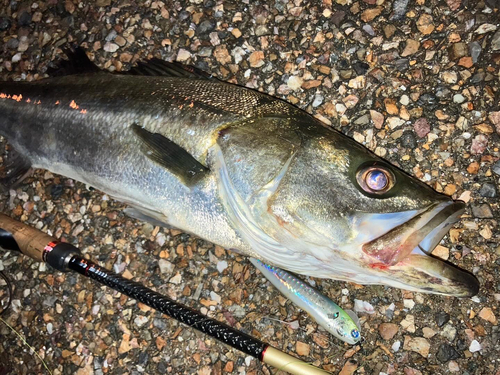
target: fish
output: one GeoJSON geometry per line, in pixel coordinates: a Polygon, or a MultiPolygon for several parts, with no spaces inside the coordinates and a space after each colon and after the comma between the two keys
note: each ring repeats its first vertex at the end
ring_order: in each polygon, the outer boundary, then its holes
{"type": "Polygon", "coordinates": [[[67,52],[48,77],[31,82],[0,82],[0,133],[10,145],[4,163],[3,186],[14,186],[33,168],[45,169],[89,185],[128,205],[127,213],[135,218],[180,229],[225,248],[297,274],[368,284],[384,285],[408,290],[460,297],[471,297],[479,291],[479,282],[472,274],[430,254],[465,210],[465,202],[452,200],[379,157],[357,142],[289,103],[257,91],[221,81],[198,69],[156,59],[140,62],[127,72],[112,73],[99,69],[80,48],[67,52]]]}
{"type": "Polygon", "coordinates": [[[287,298],[307,313],[323,328],[337,338],[351,345],[357,344],[361,339],[361,328],[359,319],[353,311],[345,311],[330,299],[319,292],[301,280],[287,272],[271,265],[268,265],[254,258],[250,258],[250,262],[287,298]]]}

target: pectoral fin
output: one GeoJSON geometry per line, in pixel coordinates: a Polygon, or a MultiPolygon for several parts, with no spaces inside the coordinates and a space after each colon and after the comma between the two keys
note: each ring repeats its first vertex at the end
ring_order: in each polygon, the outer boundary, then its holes
{"type": "Polygon", "coordinates": [[[183,148],[174,142],[160,134],[150,132],[134,123],[131,128],[137,136],[142,140],[144,148],[144,153],[152,160],[167,169],[176,176],[187,186],[192,186],[208,174],[209,169],[199,162],[183,148]]]}
{"type": "Polygon", "coordinates": [[[3,163],[0,167],[0,187],[6,191],[11,188],[14,187],[30,174],[32,170],[30,161],[11,147],[10,147],[3,159],[3,163]]]}

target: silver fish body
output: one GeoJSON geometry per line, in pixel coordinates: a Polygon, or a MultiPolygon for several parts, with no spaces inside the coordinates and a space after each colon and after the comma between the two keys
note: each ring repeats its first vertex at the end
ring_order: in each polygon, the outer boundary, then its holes
{"type": "Polygon", "coordinates": [[[221,246],[300,274],[351,281],[363,284],[382,284],[411,290],[468,297],[478,292],[478,282],[473,276],[428,255],[464,210],[463,202],[455,202],[389,164],[352,140],[291,105],[261,93],[215,80],[193,77],[122,75],[99,72],[89,72],[31,82],[0,82],[0,133],[29,164],[84,182],[132,206],[145,217],[197,235],[221,246]]]}
{"type": "Polygon", "coordinates": [[[311,316],[317,323],[334,336],[343,341],[353,345],[361,340],[360,327],[349,314],[332,301],[304,282],[285,271],[273,266],[265,264],[255,258],[250,258],[251,263],[287,298],[311,316]]]}

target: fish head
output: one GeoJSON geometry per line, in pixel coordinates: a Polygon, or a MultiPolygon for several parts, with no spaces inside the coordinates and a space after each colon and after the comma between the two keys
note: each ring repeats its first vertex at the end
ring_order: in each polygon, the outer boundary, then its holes
{"type": "Polygon", "coordinates": [[[217,140],[216,156],[221,197],[235,227],[252,250],[251,256],[296,273],[318,277],[349,281],[361,284],[381,284],[408,290],[464,297],[475,295],[480,287],[475,277],[431,255],[432,251],[464,211],[465,204],[437,192],[425,184],[384,160],[353,140],[311,119],[309,123],[294,127],[295,122],[273,118],[253,123],[249,126],[226,129],[217,140]]]}
{"type": "Polygon", "coordinates": [[[304,255],[295,265],[289,263],[281,266],[300,273],[303,268],[309,275],[352,281],[362,284],[382,284],[409,290],[464,297],[475,295],[479,287],[477,278],[430,254],[465,210],[465,204],[437,192],[424,183],[385,161],[351,139],[328,129],[316,131],[313,136],[303,138],[301,146],[294,155],[273,194],[266,201],[268,214],[274,217],[275,223],[269,231],[278,242],[304,255]]]}

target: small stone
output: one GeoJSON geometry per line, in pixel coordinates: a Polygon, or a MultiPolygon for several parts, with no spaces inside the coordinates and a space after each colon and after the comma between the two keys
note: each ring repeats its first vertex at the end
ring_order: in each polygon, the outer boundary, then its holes
{"type": "Polygon", "coordinates": [[[470,345],[469,347],[469,351],[472,353],[480,351],[482,349],[481,345],[477,340],[473,340],[470,345]]]}
{"type": "Polygon", "coordinates": [[[118,35],[114,40],[115,43],[121,47],[125,46],[127,42],[127,40],[123,37],[120,35],[118,35]]]}
{"type": "Polygon", "coordinates": [[[30,13],[26,11],[25,11],[18,16],[18,22],[19,26],[24,27],[25,27],[29,26],[32,21],[32,17],[30,13]]]}
{"type": "Polygon", "coordinates": [[[172,263],[164,259],[160,259],[158,262],[160,270],[161,273],[166,274],[172,274],[175,267],[172,263]]]}
{"type": "Polygon", "coordinates": [[[491,198],[495,198],[497,194],[497,191],[495,185],[491,183],[484,183],[479,191],[479,193],[482,197],[491,198]]]}
{"type": "Polygon", "coordinates": [[[303,78],[298,76],[290,76],[287,82],[287,85],[290,89],[295,90],[300,89],[303,83],[303,78]]]}
{"type": "Polygon", "coordinates": [[[374,8],[369,8],[362,12],[361,17],[362,21],[366,22],[370,22],[371,21],[381,14],[383,7],[379,7],[381,6],[374,8]]]}
{"type": "Polygon", "coordinates": [[[498,30],[493,36],[491,40],[491,50],[496,51],[496,50],[500,50],[500,30],[498,30]]]}
{"type": "Polygon", "coordinates": [[[460,358],[460,357],[459,353],[455,350],[455,348],[447,343],[446,343],[439,345],[438,351],[436,354],[436,358],[442,363],[444,363],[448,361],[460,358]]]}
{"type": "Polygon", "coordinates": [[[497,319],[491,308],[487,307],[485,307],[479,312],[478,316],[482,319],[487,321],[494,325],[498,324],[497,323],[497,319]]]}
{"type": "Polygon", "coordinates": [[[467,168],[467,172],[471,174],[477,174],[479,170],[479,163],[475,162],[472,162],[467,168]]]}
{"type": "Polygon", "coordinates": [[[449,371],[452,372],[459,372],[460,370],[460,368],[457,362],[453,361],[450,361],[448,365],[449,371]]]}
{"type": "Polygon", "coordinates": [[[203,21],[197,26],[196,33],[199,35],[206,35],[216,28],[216,22],[212,19],[208,19],[203,21]]]}
{"type": "Polygon", "coordinates": [[[489,205],[485,203],[486,204],[476,205],[472,205],[472,212],[474,217],[479,218],[493,218],[493,215],[491,209],[489,205]]]}
{"type": "Polygon", "coordinates": [[[175,276],[170,279],[169,282],[176,285],[180,284],[182,281],[182,277],[180,273],[178,272],[175,276]]]}
{"type": "Polygon", "coordinates": [[[474,64],[471,56],[466,56],[459,59],[458,65],[467,68],[471,68],[474,64]]]}
{"type": "Polygon", "coordinates": [[[429,354],[430,346],[430,344],[427,339],[426,339],[422,337],[417,337],[405,336],[405,339],[403,347],[406,350],[410,350],[419,353],[422,357],[426,358],[429,354]]]}
{"type": "Polygon", "coordinates": [[[477,154],[475,155],[481,154],[485,151],[488,144],[488,139],[485,135],[481,134],[479,134],[472,140],[471,151],[472,154],[477,154]]]}
{"type": "Polygon", "coordinates": [[[453,43],[448,49],[449,59],[453,61],[458,59],[467,55],[468,51],[468,48],[466,43],[461,42],[459,43],[453,43]]]}
{"type": "Polygon", "coordinates": [[[408,148],[413,149],[417,147],[417,141],[414,135],[414,132],[407,130],[405,130],[400,138],[401,145],[408,148]]]}
{"type": "Polygon", "coordinates": [[[0,32],[2,32],[8,30],[11,26],[11,22],[9,18],[7,17],[0,17],[0,32]]]}
{"type": "Polygon", "coordinates": [[[435,314],[435,320],[438,327],[443,327],[450,319],[450,315],[447,313],[443,311],[439,311],[439,312],[435,314]]]}
{"type": "Polygon", "coordinates": [[[254,51],[249,57],[249,62],[251,67],[260,67],[265,64],[264,59],[264,52],[262,51],[254,51]]]}
{"type": "MultiPolygon", "coordinates": [[[[432,256],[433,255],[443,260],[447,260],[449,257],[449,248],[439,245],[437,245],[432,252],[432,256]]],[[[446,191],[447,195],[451,195],[454,193],[452,191],[450,194],[450,191],[446,191]]]]}
{"type": "Polygon", "coordinates": [[[222,303],[221,302],[221,298],[220,295],[219,295],[213,291],[210,292],[210,297],[212,301],[214,301],[218,304],[222,303]]]}
{"type": "MultiPolygon", "coordinates": [[[[376,129],[381,129],[384,121],[384,116],[380,113],[374,110],[370,110],[370,115],[376,129]]],[[[500,167],[499,165],[499,169],[500,171],[500,167]]]]}
{"type": "Polygon", "coordinates": [[[214,55],[216,59],[220,64],[224,65],[231,62],[231,57],[225,45],[219,45],[215,48],[214,55]]]}
{"type": "Polygon", "coordinates": [[[495,127],[498,134],[500,134],[500,111],[494,111],[496,112],[491,112],[488,117],[488,118],[495,127]]]}
{"type": "Polygon", "coordinates": [[[96,5],[99,7],[105,7],[110,5],[111,4],[111,0],[96,0],[96,5]]]}
{"type": "Polygon", "coordinates": [[[182,48],[178,51],[177,55],[176,60],[180,62],[184,62],[190,59],[191,57],[191,53],[188,51],[182,48]]]}
{"type": "Polygon", "coordinates": [[[446,324],[443,329],[440,335],[446,338],[451,342],[455,339],[457,331],[451,324],[446,324]]]}
{"type": "Polygon", "coordinates": [[[402,343],[398,340],[396,341],[395,341],[391,347],[394,352],[398,352],[400,348],[401,344],[402,343]]]}
{"type": "Polygon", "coordinates": [[[406,44],[405,48],[402,53],[401,56],[404,57],[412,55],[417,52],[420,46],[420,42],[416,40],[410,39],[409,38],[406,42],[406,44]]]}
{"type": "Polygon", "coordinates": [[[217,270],[221,273],[228,267],[228,263],[225,261],[218,261],[217,264],[217,270]]]}
{"type": "Polygon", "coordinates": [[[103,48],[104,50],[104,51],[112,53],[117,51],[119,48],[120,47],[116,44],[111,42],[106,42],[103,48]]]}
{"type": "Polygon", "coordinates": [[[415,320],[413,315],[407,315],[405,319],[400,322],[400,325],[407,331],[411,333],[414,333],[416,330],[415,324],[415,320]]]}
{"type": "Polygon", "coordinates": [[[392,99],[385,99],[384,102],[387,113],[393,115],[397,115],[399,112],[399,110],[394,100],[392,99]]]}
{"type": "Polygon", "coordinates": [[[476,41],[475,41],[469,44],[469,50],[472,60],[473,63],[477,63],[482,50],[481,45],[476,41]]]}
{"type": "Polygon", "coordinates": [[[399,329],[397,325],[392,323],[383,323],[379,325],[379,332],[381,337],[385,340],[390,340],[397,334],[398,330],[399,329]]]}
{"type": "Polygon", "coordinates": [[[491,169],[492,169],[493,173],[495,173],[495,174],[500,176],[500,160],[498,161],[493,165],[491,169]]]}
{"type": "Polygon", "coordinates": [[[297,341],[296,344],[296,353],[301,356],[308,356],[310,352],[310,346],[307,344],[300,341],[297,341]]]}
{"type": "Polygon", "coordinates": [[[148,318],[144,316],[140,315],[139,315],[134,319],[134,323],[140,328],[141,327],[148,322],[148,318]]]}
{"type": "Polygon", "coordinates": [[[418,137],[422,138],[426,136],[430,131],[431,130],[430,125],[427,120],[426,118],[419,118],[414,124],[414,130],[418,137]]]}
{"type": "Polygon", "coordinates": [[[453,97],[454,104],[455,103],[460,104],[464,102],[467,99],[461,94],[455,94],[453,97]]]}
{"type": "Polygon", "coordinates": [[[392,116],[394,117],[389,117],[386,122],[390,129],[393,130],[397,127],[398,127],[404,124],[405,122],[404,120],[398,117],[392,116]]]}
{"type": "Polygon", "coordinates": [[[497,26],[493,24],[487,23],[483,23],[485,24],[482,24],[477,28],[475,32],[478,34],[483,34],[494,31],[497,29],[497,26]]]}
{"type": "Polygon", "coordinates": [[[456,72],[452,71],[446,71],[442,73],[442,77],[445,82],[451,84],[453,84],[457,82],[458,80],[458,76],[456,72]]]}
{"type": "Polygon", "coordinates": [[[446,0],[446,2],[450,9],[453,11],[457,10],[461,5],[462,0],[446,0]]]}
{"type": "Polygon", "coordinates": [[[420,32],[425,35],[429,35],[430,34],[434,31],[435,27],[433,23],[433,18],[431,15],[427,14],[422,14],[419,18],[417,22],[417,27],[420,32]]]}
{"type": "Polygon", "coordinates": [[[432,338],[436,333],[435,331],[428,327],[425,327],[422,329],[423,335],[426,338],[432,338]]]}

